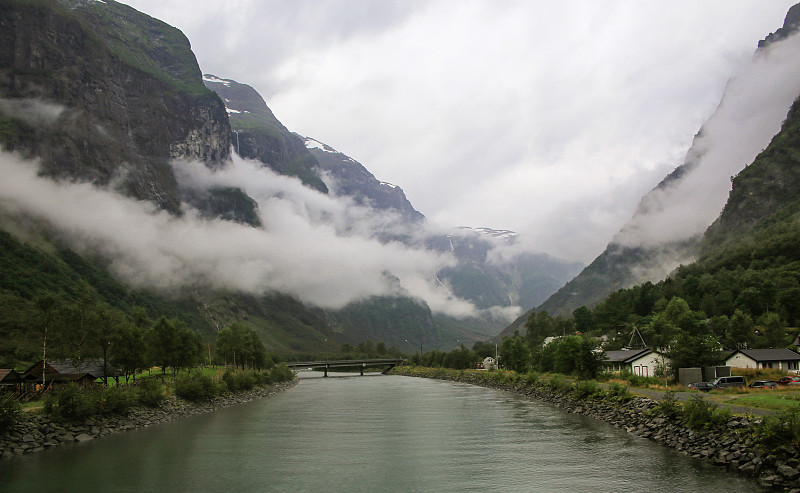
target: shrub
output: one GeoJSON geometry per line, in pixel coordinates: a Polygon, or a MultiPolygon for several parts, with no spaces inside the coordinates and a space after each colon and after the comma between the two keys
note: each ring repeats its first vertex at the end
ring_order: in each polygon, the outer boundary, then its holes
{"type": "Polygon", "coordinates": [[[194,377],[181,380],[175,383],[175,392],[176,396],[188,401],[196,402],[208,400],[214,397],[217,391],[217,387],[211,377],[204,375],[199,375],[194,377]]]}
{"type": "Polygon", "coordinates": [[[4,392],[0,392],[0,433],[8,429],[15,424],[20,412],[20,405],[18,399],[12,394],[4,392]]]}
{"type": "Polygon", "coordinates": [[[633,398],[633,396],[627,387],[615,382],[613,382],[608,385],[608,394],[610,398],[617,401],[621,403],[627,402],[633,398]]]}
{"type": "Polygon", "coordinates": [[[674,391],[667,391],[654,409],[654,412],[658,413],[667,417],[670,419],[675,419],[680,417],[682,413],[682,409],[677,399],[674,391]]]}
{"type": "Polygon", "coordinates": [[[563,376],[559,375],[551,375],[545,384],[546,386],[555,391],[567,391],[571,390],[571,386],[570,382],[566,380],[563,376]]]}
{"type": "Polygon", "coordinates": [[[800,444],[800,407],[795,406],[776,414],[765,417],[761,424],[756,430],[756,439],[759,444],[768,448],[773,449],[781,446],[785,446],[789,448],[797,448],[800,444]]]}
{"type": "Polygon", "coordinates": [[[586,399],[591,397],[599,393],[601,389],[597,382],[593,380],[583,380],[577,382],[574,388],[574,393],[577,399],[586,399]]]}
{"type": "Polygon", "coordinates": [[[712,428],[724,425],[730,418],[732,413],[727,409],[721,409],[715,404],[698,395],[693,395],[683,406],[683,416],[684,420],[689,427],[693,429],[712,428]]]}
{"type": "Polygon", "coordinates": [[[650,377],[637,375],[630,372],[624,372],[620,374],[620,377],[626,380],[630,386],[637,387],[642,387],[646,388],[650,385],[658,385],[662,383],[658,378],[654,377],[650,377]]]}
{"type": "Polygon", "coordinates": [[[531,384],[535,384],[539,379],[539,374],[532,370],[527,373],[526,378],[527,383],[531,384]]]}
{"type": "Polygon", "coordinates": [[[226,369],[221,378],[221,379],[227,386],[227,390],[231,392],[237,392],[237,383],[233,373],[230,369],[226,369]]]}
{"type": "Polygon", "coordinates": [[[234,375],[237,382],[237,387],[240,391],[244,391],[251,390],[256,384],[256,380],[252,372],[240,372],[234,375]]]}
{"type": "Polygon", "coordinates": [[[269,372],[255,372],[254,375],[256,380],[256,384],[260,386],[269,385],[272,381],[269,372]]]}
{"type": "Polygon", "coordinates": [[[270,371],[270,380],[276,383],[290,381],[295,378],[295,374],[285,364],[281,363],[275,367],[270,371]]]}
{"type": "Polygon", "coordinates": [[[150,407],[157,407],[164,401],[166,397],[163,390],[163,386],[158,379],[149,378],[149,379],[142,380],[137,389],[137,399],[140,404],[150,407]]]}
{"type": "Polygon", "coordinates": [[[86,394],[82,392],[74,383],[70,383],[61,387],[52,393],[48,395],[45,401],[45,411],[49,414],[57,416],[64,419],[84,419],[92,414],[93,410],[90,400],[86,394]]]}
{"type": "Polygon", "coordinates": [[[130,387],[117,387],[98,389],[97,395],[100,397],[101,405],[97,408],[97,412],[104,414],[119,414],[127,412],[137,401],[136,391],[130,387]]]}

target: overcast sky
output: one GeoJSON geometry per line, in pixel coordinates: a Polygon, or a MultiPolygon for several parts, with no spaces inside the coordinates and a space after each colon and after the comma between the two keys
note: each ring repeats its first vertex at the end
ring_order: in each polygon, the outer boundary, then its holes
{"type": "Polygon", "coordinates": [[[548,1],[474,0],[230,0],[133,0],[125,3],[181,29],[189,39],[203,71],[251,85],[261,93],[277,117],[291,130],[320,140],[364,164],[378,179],[400,185],[415,207],[439,225],[504,228],[518,231],[534,249],[572,260],[592,261],[633,213],[640,198],[681,162],[697,130],[715,109],[727,80],[744,69],[761,38],[780,27],[793,0],[548,1]]]}

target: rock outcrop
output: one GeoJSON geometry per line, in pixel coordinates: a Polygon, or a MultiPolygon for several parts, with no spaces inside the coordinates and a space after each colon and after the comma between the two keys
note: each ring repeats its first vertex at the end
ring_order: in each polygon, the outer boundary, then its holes
{"type": "Polygon", "coordinates": [[[230,151],[230,129],[223,102],[203,86],[200,71],[187,39],[179,30],[115,1],[99,2],[85,0],[32,2],[4,0],[0,4],[0,144],[6,150],[41,159],[42,172],[51,176],[114,186],[130,196],[151,201],[172,212],[179,212],[180,199],[169,161],[174,158],[202,161],[209,166],[216,166],[228,159],[230,151]]]}

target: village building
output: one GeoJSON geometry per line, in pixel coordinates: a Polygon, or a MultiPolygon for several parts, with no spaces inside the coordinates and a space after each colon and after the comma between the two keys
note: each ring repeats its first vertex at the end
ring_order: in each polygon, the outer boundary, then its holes
{"type": "Polygon", "coordinates": [[[734,352],[726,358],[725,363],[727,366],[739,368],[775,368],[790,371],[796,371],[800,369],[800,354],[789,349],[781,348],[776,349],[746,349],[738,350],[734,352]]]}
{"type": "Polygon", "coordinates": [[[0,369],[0,391],[16,391],[20,390],[22,381],[22,377],[15,370],[11,369],[0,369]]]}
{"type": "Polygon", "coordinates": [[[636,375],[648,377],[656,376],[656,369],[660,366],[669,365],[669,360],[650,349],[632,349],[605,351],[605,363],[609,371],[616,372],[623,372],[627,371],[636,375]]]}
{"type": "Polygon", "coordinates": [[[498,369],[498,366],[496,361],[495,358],[491,357],[485,357],[482,363],[482,368],[486,370],[494,370],[498,369]]]}
{"type": "Polygon", "coordinates": [[[41,390],[43,383],[45,388],[69,382],[73,382],[82,386],[91,386],[99,379],[106,377],[113,378],[118,384],[118,379],[122,372],[110,364],[104,364],[102,360],[93,359],[76,362],[68,360],[52,360],[45,363],[41,360],[26,370],[23,374],[22,379],[27,390],[41,390]],[[42,381],[44,372],[44,382],[42,381]]]}

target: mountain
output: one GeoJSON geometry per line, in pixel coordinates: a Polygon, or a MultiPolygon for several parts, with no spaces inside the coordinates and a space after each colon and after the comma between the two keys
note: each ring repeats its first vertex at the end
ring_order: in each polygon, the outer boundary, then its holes
{"type": "MultiPolygon", "coordinates": [[[[152,204],[176,217],[184,215],[183,201],[194,204],[203,215],[252,224],[259,223],[252,199],[237,188],[208,189],[199,197],[179,188],[172,164],[176,160],[195,161],[210,169],[221,169],[230,158],[232,132],[223,100],[203,85],[201,72],[186,37],[178,30],[116,1],[44,0],[35,2],[1,0],[0,11],[0,144],[7,155],[38,160],[41,174],[65,184],[91,183],[96,191],[109,190],[152,204]]],[[[98,250],[73,251],[67,234],[25,211],[17,211],[4,203],[0,216],[2,251],[0,258],[0,296],[4,302],[0,311],[0,333],[11,346],[2,358],[6,365],[31,360],[27,330],[33,311],[32,298],[48,290],[71,302],[84,295],[126,312],[142,306],[151,317],[179,317],[210,340],[221,326],[243,319],[256,326],[271,351],[287,353],[322,348],[325,337],[333,334],[323,311],[306,307],[288,296],[273,292],[259,297],[197,285],[171,292],[130,287],[109,271],[114,259],[98,250]]]]}
{"type": "Polygon", "coordinates": [[[536,308],[554,315],[567,315],[580,306],[593,306],[613,291],[649,281],[654,282],[663,279],[681,265],[697,259],[699,239],[721,212],[730,187],[728,179],[753,161],[779,129],[787,110],[800,93],[800,60],[797,36],[793,36],[800,24],[800,7],[796,6],[790,9],[781,28],[761,41],[748,67],[726,86],[719,106],[695,137],[683,163],[643,197],[634,215],[611,241],[605,250],[578,275],[536,308]]]}
{"type": "MultiPolygon", "coordinates": [[[[260,161],[281,174],[295,175],[283,165],[270,164],[271,160],[287,161],[287,148],[299,155],[298,146],[301,141],[314,160],[306,160],[308,175],[319,176],[324,183],[324,190],[333,196],[347,199],[357,206],[365,208],[381,218],[369,233],[384,242],[400,242],[410,247],[418,247],[454,255],[458,261],[456,265],[444,269],[437,274],[438,281],[454,295],[474,303],[478,309],[485,310],[538,304],[579,270],[579,264],[564,262],[543,254],[520,254],[506,260],[492,259],[497,251],[514,243],[516,234],[507,230],[461,227],[444,234],[428,230],[424,215],[415,209],[400,186],[380,180],[363,165],[351,157],[318,140],[289,132],[279,121],[256,90],[248,85],[212,74],[204,74],[204,84],[224,99],[233,131],[233,146],[237,154],[260,161]],[[261,144],[254,147],[252,141],[260,139],[261,144]],[[267,139],[271,135],[281,138],[267,139]]],[[[491,336],[507,318],[484,314],[489,319],[446,320],[445,325],[459,328],[463,340],[491,336]]],[[[369,319],[375,321],[378,310],[367,303],[359,303],[347,308],[342,320],[348,321],[369,319]],[[348,313],[354,309],[370,311],[370,316],[348,313]]],[[[393,324],[389,319],[403,320],[404,316],[387,315],[388,319],[374,326],[377,332],[385,332],[393,324]]],[[[385,308],[396,304],[375,301],[385,308]]],[[[435,326],[434,320],[428,320],[424,325],[435,326]]]]}
{"type": "Polygon", "coordinates": [[[42,172],[53,177],[76,179],[102,185],[113,185],[116,189],[138,199],[149,200],[172,212],[179,212],[180,198],[169,163],[172,158],[200,160],[211,166],[218,166],[229,157],[230,129],[224,106],[217,96],[202,85],[200,72],[188,41],[180,31],[117,2],[98,2],[86,0],[29,2],[5,0],[0,3],[0,135],[0,143],[6,150],[41,159],[42,172]]]}
{"type": "Polygon", "coordinates": [[[381,211],[391,211],[399,214],[405,222],[413,223],[421,221],[425,218],[420,212],[416,211],[399,186],[386,182],[380,181],[362,165],[353,159],[327,145],[312,138],[306,137],[305,144],[317,161],[321,169],[333,178],[333,185],[337,194],[351,197],[357,205],[369,207],[381,211]]]}
{"type": "Polygon", "coordinates": [[[318,163],[307,150],[301,138],[287,130],[274,115],[258,92],[250,86],[230,79],[223,79],[211,74],[203,74],[203,84],[223,99],[232,130],[231,142],[236,153],[245,158],[256,159],[278,173],[299,178],[305,185],[326,194],[328,190],[320,176],[318,163]]]}
{"type": "Polygon", "coordinates": [[[211,342],[219,329],[237,320],[255,328],[270,352],[299,354],[324,350],[328,341],[357,344],[368,339],[407,349],[450,347],[456,340],[465,343],[494,334],[519,303],[533,303],[572,276],[576,267],[545,256],[504,256],[499,253],[514,241],[512,232],[487,228],[429,231],[424,216],[411,205],[401,188],[381,181],[351,158],[292,133],[281,124],[257,92],[245,84],[201,72],[188,41],[179,30],[117,2],[85,0],[0,1],[0,165],[4,171],[4,194],[0,209],[0,347],[0,364],[14,367],[35,357],[39,337],[30,331],[36,294],[54,292],[71,304],[87,298],[130,314],[142,307],[150,318],[179,317],[211,342]],[[437,283],[447,303],[458,296],[471,301],[477,309],[475,318],[457,318],[436,313],[387,270],[381,274],[381,285],[399,286],[331,309],[301,301],[303,292],[293,289],[293,278],[306,275],[312,290],[337,258],[337,246],[306,262],[305,246],[313,246],[317,232],[337,229],[337,238],[359,238],[353,243],[386,246],[388,251],[412,250],[424,259],[453,256],[455,260],[425,283],[437,283]],[[263,205],[273,200],[296,206],[300,216],[324,201],[320,215],[309,214],[309,239],[281,257],[277,254],[288,242],[274,230],[293,215],[277,216],[263,205]],[[242,170],[240,156],[262,168],[300,180],[267,179],[290,184],[259,196],[219,178],[242,170]],[[256,249],[253,242],[269,235],[269,248],[256,249]],[[342,225],[330,222],[335,211],[344,210],[342,225]],[[256,265],[262,271],[250,272],[240,266],[256,265]],[[28,201],[34,195],[47,201],[28,201]]]}

